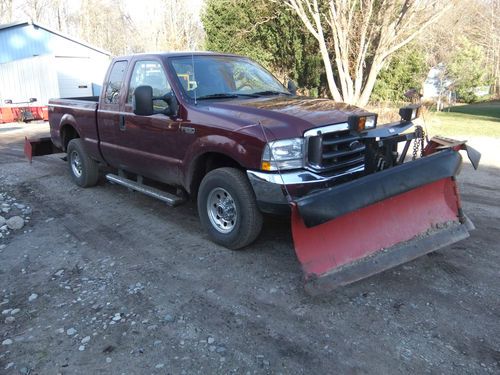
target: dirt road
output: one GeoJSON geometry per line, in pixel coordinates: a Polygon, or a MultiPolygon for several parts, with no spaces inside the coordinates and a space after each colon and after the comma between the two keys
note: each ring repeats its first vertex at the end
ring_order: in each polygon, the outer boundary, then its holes
{"type": "Polygon", "coordinates": [[[66,164],[56,155],[41,157],[30,165],[22,158],[22,141],[25,133],[43,134],[48,130],[44,124],[0,126],[0,209],[5,218],[18,215],[27,221],[21,230],[4,230],[0,243],[0,373],[11,374],[323,374],[343,373],[368,374],[413,373],[476,374],[500,373],[500,162],[497,157],[500,141],[486,139],[471,142],[485,154],[486,164],[475,173],[467,162],[461,176],[464,208],[477,227],[470,238],[438,252],[337,291],[325,298],[313,299],[302,292],[300,268],[294,255],[290,231],[286,221],[267,219],[262,237],[246,251],[232,252],[212,244],[201,230],[194,203],[172,209],[157,201],[101,180],[97,188],[80,189],[70,181],[66,164]]]}

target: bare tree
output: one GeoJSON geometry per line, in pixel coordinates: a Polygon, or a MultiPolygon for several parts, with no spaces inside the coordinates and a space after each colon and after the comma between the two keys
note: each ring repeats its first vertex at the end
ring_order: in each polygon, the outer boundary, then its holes
{"type": "Polygon", "coordinates": [[[473,17],[475,21],[471,26],[471,36],[473,41],[484,49],[486,57],[486,63],[493,86],[493,94],[500,97],[500,0],[476,0],[474,4],[476,8],[473,17]]]}
{"type": "Polygon", "coordinates": [[[172,50],[193,50],[199,48],[203,37],[203,27],[196,9],[193,9],[192,1],[186,0],[162,0],[162,19],[161,38],[159,42],[159,47],[163,49],[172,50]]]}
{"type": "Polygon", "coordinates": [[[317,39],[325,68],[330,92],[335,100],[353,104],[366,105],[369,99],[379,72],[393,53],[410,42],[430,25],[434,23],[447,11],[452,7],[455,0],[306,0],[282,0],[284,4],[294,10],[311,34],[317,39]],[[335,80],[334,69],[338,74],[335,80]],[[335,64],[332,64],[332,56],[335,64]]]}
{"type": "Polygon", "coordinates": [[[13,0],[0,0],[0,24],[7,23],[9,23],[13,21],[13,0]]]}
{"type": "Polygon", "coordinates": [[[492,85],[492,91],[496,96],[500,96],[500,0],[461,0],[441,21],[431,26],[427,32],[419,37],[418,44],[424,49],[428,59],[429,65],[434,66],[451,63],[457,50],[462,48],[462,42],[464,38],[468,40],[474,45],[481,47],[485,57],[483,63],[492,85]]]}
{"type": "Polygon", "coordinates": [[[43,21],[48,9],[50,4],[50,0],[27,0],[24,4],[23,10],[26,15],[31,21],[35,22],[39,22],[43,21]]]}
{"type": "Polygon", "coordinates": [[[132,22],[124,7],[123,0],[114,1],[106,0],[82,0],[79,12],[80,16],[79,31],[79,37],[88,42],[105,49],[115,54],[124,54],[132,52],[135,41],[136,33],[132,22]]]}

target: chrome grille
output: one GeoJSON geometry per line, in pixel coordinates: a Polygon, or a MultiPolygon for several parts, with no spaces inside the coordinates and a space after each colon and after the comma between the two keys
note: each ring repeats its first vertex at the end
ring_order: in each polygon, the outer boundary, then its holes
{"type": "Polygon", "coordinates": [[[308,167],[318,172],[337,171],[343,171],[364,165],[365,151],[365,145],[361,143],[358,136],[353,136],[349,130],[344,129],[336,132],[322,133],[319,129],[316,133],[316,135],[308,136],[307,153],[307,161],[308,167]]]}

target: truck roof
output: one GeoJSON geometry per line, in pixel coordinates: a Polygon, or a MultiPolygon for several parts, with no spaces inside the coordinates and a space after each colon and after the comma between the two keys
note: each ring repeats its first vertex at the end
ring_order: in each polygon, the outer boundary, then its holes
{"type": "Polygon", "coordinates": [[[140,56],[152,56],[152,55],[156,56],[167,57],[167,58],[172,57],[197,56],[211,55],[218,56],[245,57],[240,55],[227,53],[222,53],[210,51],[167,51],[163,52],[159,52],[141,53],[133,54],[129,55],[117,56],[113,59],[129,59],[133,57],[140,56]]]}

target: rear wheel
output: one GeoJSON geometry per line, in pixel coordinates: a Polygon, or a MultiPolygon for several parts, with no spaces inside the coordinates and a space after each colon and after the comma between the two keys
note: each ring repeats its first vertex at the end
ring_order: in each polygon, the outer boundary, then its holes
{"type": "Polygon", "coordinates": [[[82,187],[90,187],[96,185],[98,178],[98,164],[90,158],[84,148],[83,141],[79,138],[73,139],[68,143],[67,150],[69,171],[75,183],[82,187]]]}
{"type": "Polygon", "coordinates": [[[219,168],[208,173],[202,181],[198,193],[198,211],[201,223],[204,228],[214,242],[228,248],[236,250],[248,245],[256,239],[262,229],[262,215],[257,206],[254,193],[247,178],[242,171],[234,168],[219,168]]]}

